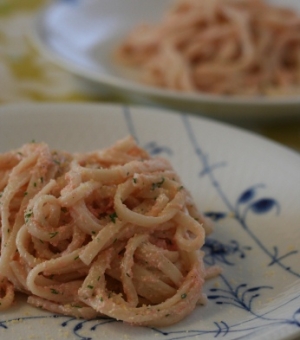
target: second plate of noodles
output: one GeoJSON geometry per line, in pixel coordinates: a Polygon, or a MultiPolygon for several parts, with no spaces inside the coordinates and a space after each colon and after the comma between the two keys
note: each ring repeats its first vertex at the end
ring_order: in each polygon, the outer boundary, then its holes
{"type": "Polygon", "coordinates": [[[92,0],[88,2],[57,2],[50,4],[41,11],[34,22],[31,32],[32,39],[45,57],[86,80],[92,81],[94,92],[108,90],[118,95],[125,96],[135,102],[166,106],[181,110],[222,118],[269,118],[298,115],[300,103],[298,94],[299,86],[299,38],[298,34],[300,6],[298,1],[292,0],[285,2],[278,0],[232,0],[198,1],[186,0],[176,1],[166,0],[150,2],[129,0],[119,1],[92,0]],[[80,39],[84,36],[90,39],[80,39]]]}
{"type": "Polygon", "coordinates": [[[160,22],[155,24],[145,23],[133,29],[117,51],[117,60],[134,67],[140,71],[140,81],[150,85],[186,92],[201,92],[228,95],[291,95],[299,93],[300,85],[300,14],[287,7],[273,5],[264,0],[180,0],[173,3],[163,16],[160,22]]]}

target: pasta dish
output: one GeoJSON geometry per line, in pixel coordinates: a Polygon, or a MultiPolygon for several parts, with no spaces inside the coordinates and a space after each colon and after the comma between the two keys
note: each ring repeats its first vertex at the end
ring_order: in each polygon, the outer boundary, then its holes
{"type": "Polygon", "coordinates": [[[263,0],[179,0],[165,13],[161,21],[152,25],[144,23],[134,28],[119,46],[116,52],[117,62],[132,67],[138,71],[138,78],[144,83],[163,88],[198,93],[202,92],[206,93],[228,95],[276,95],[280,94],[289,95],[299,93],[300,77],[300,15],[293,10],[272,5],[263,0]]]}
{"type": "Polygon", "coordinates": [[[204,280],[218,272],[216,268],[204,269],[202,248],[206,236],[211,230],[211,225],[196,208],[192,198],[166,159],[152,157],[129,136],[107,148],[87,153],[72,154],[61,151],[53,151],[45,143],[28,143],[18,149],[0,155],[0,213],[1,217],[0,288],[0,311],[9,308],[15,299],[15,291],[28,294],[28,304],[53,312],[87,319],[103,316],[114,318],[133,325],[152,326],[166,326],[179,321],[189,314],[197,304],[206,302],[202,290],[204,280]]]}

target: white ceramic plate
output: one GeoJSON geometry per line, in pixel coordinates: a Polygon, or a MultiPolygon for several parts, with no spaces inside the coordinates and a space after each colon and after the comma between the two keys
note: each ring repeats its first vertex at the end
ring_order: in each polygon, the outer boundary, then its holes
{"type": "Polygon", "coordinates": [[[211,339],[215,338],[230,339],[290,339],[300,334],[300,225],[300,155],[252,134],[206,119],[146,108],[83,104],[27,104],[20,106],[1,106],[0,111],[0,152],[8,151],[32,140],[47,142],[51,147],[72,151],[86,151],[104,147],[129,134],[135,136],[139,143],[154,155],[167,157],[181,176],[184,183],[191,191],[199,208],[217,221],[215,231],[207,240],[205,261],[207,265],[218,264],[224,269],[223,274],[205,285],[205,292],[209,298],[207,306],[196,308],[190,316],[176,325],[162,329],[153,329],[128,326],[120,322],[104,319],[85,321],[63,316],[56,316],[27,305],[24,298],[19,298],[12,308],[0,314],[0,340],[19,339],[103,339],[116,340],[123,339],[140,340],[211,339]]]}
{"type": "MultiPolygon", "coordinates": [[[[220,118],[245,118],[249,117],[264,118],[285,117],[299,115],[300,103],[300,96],[282,97],[258,97],[248,98],[203,94],[191,94],[161,89],[144,85],[129,79],[123,69],[115,63],[112,54],[117,45],[128,32],[139,23],[143,21],[150,22],[157,22],[173,0],[90,0],[86,1],[80,0],[59,0],[50,3],[47,7],[40,12],[33,25],[31,36],[41,52],[49,59],[75,74],[85,79],[93,82],[94,92],[100,91],[104,87],[128,95],[133,99],[143,103],[158,104],[187,111],[200,113],[220,118]]],[[[268,0],[271,2],[293,7],[300,11],[300,4],[298,0],[268,0]]]]}

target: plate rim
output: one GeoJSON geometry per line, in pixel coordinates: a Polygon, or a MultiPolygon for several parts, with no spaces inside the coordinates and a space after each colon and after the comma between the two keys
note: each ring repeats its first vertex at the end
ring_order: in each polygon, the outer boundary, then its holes
{"type": "MultiPolygon", "coordinates": [[[[52,106],[57,108],[62,107],[88,107],[92,109],[94,108],[101,107],[114,109],[118,109],[126,107],[135,110],[146,110],[154,112],[158,114],[175,116],[178,115],[184,115],[200,121],[204,121],[208,122],[212,125],[232,131],[237,131],[251,138],[257,139],[264,143],[269,144],[269,146],[277,148],[284,152],[290,153],[293,156],[300,159],[300,152],[290,147],[268,137],[262,135],[257,132],[249,130],[245,127],[236,126],[230,122],[225,121],[221,121],[213,117],[198,115],[193,114],[189,112],[179,111],[171,108],[159,107],[153,107],[141,104],[133,104],[109,102],[95,102],[85,101],[67,102],[52,101],[50,102],[42,102],[6,103],[0,104],[0,119],[4,111],[9,110],[19,109],[19,111],[26,109],[38,107],[50,107],[52,106]]],[[[19,114],[18,112],[13,114],[19,114]]]]}

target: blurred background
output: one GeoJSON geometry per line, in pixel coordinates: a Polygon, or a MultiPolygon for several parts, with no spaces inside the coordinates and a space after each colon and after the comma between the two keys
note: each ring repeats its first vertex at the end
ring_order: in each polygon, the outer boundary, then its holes
{"type": "MultiPolygon", "coordinates": [[[[28,102],[97,102],[134,103],[134,100],[116,93],[104,91],[96,92],[92,90],[93,86],[79,79],[64,69],[54,64],[45,56],[40,53],[28,37],[28,32],[36,15],[47,2],[43,0],[0,0],[0,104],[28,102]]],[[[281,117],[275,119],[259,120],[229,120],[230,124],[241,126],[289,147],[299,152],[300,148],[300,109],[299,114],[288,118],[281,117]]]]}

